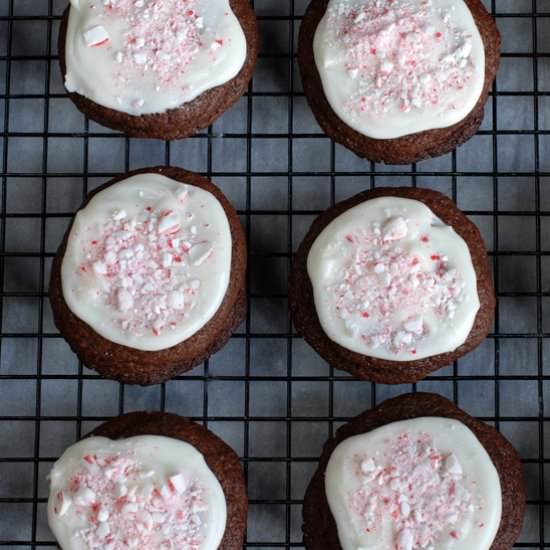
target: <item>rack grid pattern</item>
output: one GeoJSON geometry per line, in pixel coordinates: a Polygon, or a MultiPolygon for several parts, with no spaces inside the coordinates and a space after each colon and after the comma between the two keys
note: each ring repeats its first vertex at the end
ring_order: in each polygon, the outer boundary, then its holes
{"type": "Polygon", "coordinates": [[[550,0],[485,0],[503,34],[503,57],[500,73],[487,106],[485,121],[478,135],[451,155],[409,166],[391,167],[362,161],[327,139],[313,120],[303,96],[295,60],[296,36],[307,0],[255,0],[263,46],[249,93],[214,125],[194,138],[171,143],[131,139],[90,122],[78,113],[64,94],[56,49],[58,25],[67,0],[0,0],[0,288],[0,548],[21,549],[55,547],[45,519],[48,470],[63,449],[105,419],[135,409],[167,410],[193,417],[224,437],[241,456],[249,484],[250,514],[245,548],[301,548],[301,501],[323,443],[343,421],[388,397],[414,389],[441,392],[475,416],[495,425],[513,442],[522,455],[528,491],[528,505],[524,531],[516,548],[550,548],[550,0]],[[250,257],[248,317],[227,346],[203,366],[162,386],[139,389],[104,380],[78,363],[52,324],[47,292],[50,262],[67,224],[87,191],[129,168],[169,163],[204,173],[220,185],[238,209],[248,237],[250,257]],[[490,337],[477,351],[416,385],[389,387],[357,381],[323,363],[293,330],[286,307],[286,283],[292,254],[316,214],[338,201],[363,189],[383,185],[425,186],[445,192],[480,226],[491,255],[498,298],[496,322],[490,337]]]}

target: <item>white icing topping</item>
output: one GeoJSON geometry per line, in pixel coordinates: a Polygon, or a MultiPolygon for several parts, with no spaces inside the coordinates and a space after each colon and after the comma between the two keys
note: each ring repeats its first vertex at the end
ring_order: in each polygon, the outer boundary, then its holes
{"type": "Polygon", "coordinates": [[[77,92],[103,106],[134,115],[161,113],[190,101],[206,91],[229,81],[239,73],[246,59],[246,40],[239,22],[229,5],[229,0],[92,0],[84,2],[72,0],[66,38],[66,66],[65,85],[70,92],[77,92]]]}
{"type": "Polygon", "coordinates": [[[348,438],[338,445],[332,454],[326,469],[325,488],[330,509],[336,522],[340,543],[343,550],[489,550],[494,539],[500,523],[502,508],[501,488],[498,474],[487,452],[472,432],[461,422],[451,419],[436,417],[425,417],[389,424],[367,433],[348,438]]]}
{"type": "Polygon", "coordinates": [[[307,269],[313,287],[315,307],[323,330],[331,340],[348,349],[368,356],[398,361],[409,361],[452,351],[466,341],[480,306],[476,275],[467,244],[452,228],[443,224],[425,204],[415,200],[392,197],[383,197],[366,201],[344,212],[323,229],[311,247],[307,261],[307,269]]]}
{"type": "Polygon", "coordinates": [[[158,436],[139,436],[115,441],[101,437],[87,438],[68,448],[54,465],[50,475],[50,493],[48,503],[48,522],[62,550],[89,550],[162,549],[217,550],[224,533],[227,513],[225,497],[220,483],[206,463],[202,454],[189,444],[180,440],[158,436]]]}
{"type": "Polygon", "coordinates": [[[232,239],[228,220],[221,204],[212,194],[200,188],[178,182],[157,174],[147,173],[131,177],[108,187],[94,196],[87,206],[77,213],[69,236],[61,270],[63,295],[71,311],[109,341],[137,349],[153,351],[171,347],[189,338],[203,327],[215,314],[224,299],[229,283],[232,252],[232,239]]]}
{"type": "Polygon", "coordinates": [[[426,130],[451,126],[465,118],[475,106],[482,92],[485,76],[485,52],[482,40],[472,15],[463,0],[330,0],[327,10],[316,31],[314,39],[314,55],[326,98],[337,116],[356,131],[373,138],[390,139],[426,130]]]}

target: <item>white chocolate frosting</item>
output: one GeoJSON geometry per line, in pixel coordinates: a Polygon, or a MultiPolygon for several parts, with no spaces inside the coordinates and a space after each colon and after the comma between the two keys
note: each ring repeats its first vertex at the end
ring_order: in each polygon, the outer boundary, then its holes
{"type": "Polygon", "coordinates": [[[448,127],[464,119],[475,106],[481,95],[485,78],[485,51],[481,37],[471,13],[463,0],[330,0],[325,14],[317,28],[314,39],[314,56],[326,98],[336,115],[349,126],[363,135],[377,139],[391,139],[427,130],[448,127]]]}
{"type": "Polygon", "coordinates": [[[444,225],[423,202],[397,197],[382,197],[366,201],[344,212],[324,228],[311,247],[307,260],[307,270],[313,289],[315,306],[323,330],[331,340],[352,351],[368,356],[397,361],[410,361],[453,351],[465,342],[471,330],[480,306],[475,271],[467,244],[451,227],[444,225]]]}
{"type": "Polygon", "coordinates": [[[326,469],[325,488],[329,506],[337,526],[339,540],[343,550],[489,550],[499,527],[502,513],[502,498],[499,476],[487,452],[473,433],[460,421],[439,417],[424,417],[392,423],[367,433],[351,437],[339,444],[332,454],[326,469]]]}
{"type": "Polygon", "coordinates": [[[228,219],[222,206],[214,195],[196,186],[186,185],[158,174],[145,173],[133,176],[110,186],[96,194],[83,210],[78,211],[70,232],[61,268],[62,288],[65,301],[73,313],[107,340],[136,349],[151,351],[169,348],[189,338],[198,331],[215,315],[225,296],[230,278],[232,251],[232,238],[228,219]]]}
{"type": "Polygon", "coordinates": [[[50,475],[50,491],[48,503],[48,519],[50,527],[62,550],[77,550],[176,549],[217,550],[225,532],[227,510],[225,497],[220,483],[206,463],[202,454],[191,445],[180,440],[159,436],[137,436],[114,441],[103,437],[89,437],[68,448],[54,465],[50,475]]]}
{"type": "Polygon", "coordinates": [[[133,115],[161,113],[189,102],[207,90],[226,83],[237,75],[245,62],[247,49],[244,33],[227,0],[71,0],[65,51],[66,66],[65,85],[68,91],[77,92],[100,105],[133,115]]]}

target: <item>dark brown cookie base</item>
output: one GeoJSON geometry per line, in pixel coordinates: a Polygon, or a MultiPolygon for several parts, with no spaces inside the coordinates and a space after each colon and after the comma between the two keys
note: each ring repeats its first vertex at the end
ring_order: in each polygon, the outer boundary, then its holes
{"type": "Polygon", "coordinates": [[[412,188],[380,188],[361,193],[336,205],[322,214],[315,220],[295,256],[289,284],[289,301],[290,309],[296,329],[315,350],[335,368],[345,370],[357,377],[380,383],[392,384],[416,382],[436,370],[451,363],[475,348],[484,340],[491,328],[494,320],[495,298],[488,258],[479,230],[456,206],[449,198],[438,192],[426,189],[412,188]],[[477,278],[477,286],[480,308],[466,342],[454,351],[422,359],[403,362],[374,358],[351,351],[330,340],[322,329],[315,307],[312,287],[307,271],[307,257],[316,238],[331,221],[344,212],[360,203],[382,196],[392,196],[413,199],[423,202],[447,225],[451,226],[464,240],[468,246],[477,278]]]}
{"type": "Polygon", "coordinates": [[[239,459],[235,452],[217,436],[203,426],[174,414],[155,412],[134,412],[116,418],[96,428],[90,435],[107,437],[111,439],[119,439],[142,435],[159,435],[181,440],[194,446],[204,457],[206,462],[222,486],[227,506],[227,520],[225,533],[219,547],[220,550],[240,550],[243,544],[246,525],[248,504],[245,481],[239,459]]]}
{"type": "Polygon", "coordinates": [[[520,459],[517,453],[510,443],[493,428],[471,417],[448,400],[438,395],[426,393],[405,394],[385,401],[375,409],[366,412],[353,419],[338,430],[335,437],[326,443],[317,469],[306,491],[303,510],[304,526],[304,542],[307,550],[341,550],[335,522],[330,510],[325,493],[324,482],[325,471],[332,452],[340,442],[352,436],[368,432],[393,422],[425,416],[437,416],[455,419],[463,423],[474,433],[489,455],[499,475],[502,493],[502,519],[494,541],[489,550],[511,550],[521,531],[525,504],[525,496],[520,459]]]}
{"type": "MultiPolygon", "coordinates": [[[[68,94],[79,110],[89,118],[105,126],[125,133],[129,136],[170,140],[188,137],[209,126],[245,94],[255,66],[258,51],[259,39],[255,14],[248,0],[230,0],[230,5],[241,25],[247,42],[247,55],[243,66],[236,77],[224,84],[206,91],[193,100],[176,109],[172,109],[163,113],[135,116],[100,105],[77,93],[68,94]]],[[[63,77],[66,73],[65,51],[67,26],[70,6],[65,10],[61,24],[58,44],[61,69],[63,77]]]]}
{"type": "Polygon", "coordinates": [[[197,174],[173,167],[158,167],[134,171],[115,178],[89,195],[83,204],[82,209],[96,193],[107,187],[136,174],[151,173],[161,174],[172,179],[199,187],[213,194],[220,202],[228,218],[232,239],[231,275],[225,297],[214,317],[193,336],[179,344],[161,351],[146,351],[130,348],[110,341],[102,337],[70,310],[63,296],[61,278],[61,266],[72,224],[67,231],[52,264],[50,287],[50,298],[55,324],[72,349],[87,367],[95,370],[104,376],[125,383],[147,385],[160,383],[186,371],[203,362],[211,355],[223,347],[246,316],[246,274],[247,258],[245,236],[236,212],[220,190],[207,179],[197,174]]]}
{"type": "Polygon", "coordinates": [[[343,122],[332,109],[324,93],[320,77],[316,67],[313,49],[313,39],[319,23],[326,11],[329,0],[312,0],[305,14],[300,29],[298,59],[305,95],[318,123],[327,135],[360,156],[375,162],[384,162],[390,164],[407,164],[448,153],[472,137],[478,130],[483,118],[485,104],[500,63],[500,35],[494,20],[479,0],[465,0],[475,20],[485,47],[485,85],[476,105],[467,117],[458,123],[447,128],[424,131],[394,139],[378,139],[370,138],[358,132],[343,122]]]}

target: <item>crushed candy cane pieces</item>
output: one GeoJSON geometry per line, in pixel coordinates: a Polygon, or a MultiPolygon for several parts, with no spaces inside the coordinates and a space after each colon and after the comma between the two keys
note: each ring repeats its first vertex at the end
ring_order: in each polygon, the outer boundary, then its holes
{"type": "Polygon", "coordinates": [[[468,30],[462,29],[455,24],[449,9],[442,9],[432,0],[378,0],[367,2],[334,2],[327,11],[329,32],[325,38],[327,48],[343,47],[345,51],[345,69],[349,77],[358,83],[357,89],[347,100],[345,109],[360,116],[365,113],[380,115],[390,111],[406,113],[414,109],[428,109],[440,106],[449,111],[457,109],[453,98],[468,86],[476,69],[472,48],[472,37],[468,30]]]}
{"type": "MultiPolygon", "coordinates": [[[[86,246],[83,262],[78,266],[78,276],[85,278],[96,276],[99,297],[116,312],[112,321],[123,329],[137,336],[144,334],[159,335],[183,322],[200,297],[201,280],[190,276],[190,270],[206,264],[215,251],[212,243],[201,238],[201,228],[207,228],[209,224],[189,226],[180,219],[187,214],[184,206],[179,205],[180,212],[146,206],[131,217],[125,209],[113,210],[99,229],[101,233],[86,246]]],[[[181,202],[185,202],[189,192],[186,188],[174,197],[181,202]]]]}
{"type": "Polygon", "coordinates": [[[98,25],[91,28],[84,32],[84,39],[88,47],[95,47],[100,46],[107,43],[110,39],[109,35],[104,27],[100,25],[98,25]]]}
{"type": "Polygon", "coordinates": [[[200,550],[205,538],[204,528],[205,523],[200,515],[209,510],[204,487],[180,471],[162,482],[144,486],[142,480],[151,477],[150,472],[144,472],[140,463],[136,461],[131,450],[127,452],[99,455],[91,463],[84,457],[69,480],[67,487],[56,494],[53,512],[59,517],[67,518],[70,511],[75,517],[86,518],[86,525],[76,529],[74,534],[91,550],[125,550],[129,548],[184,548],[190,550],[200,550]]]}
{"type": "Polygon", "coordinates": [[[448,535],[459,540],[462,535],[458,526],[463,518],[475,511],[474,499],[457,457],[453,453],[443,454],[436,448],[431,435],[427,433],[413,434],[404,432],[387,441],[383,452],[374,456],[355,456],[352,461],[352,470],[360,487],[349,494],[349,511],[365,532],[376,532],[384,523],[383,517],[391,517],[394,536],[392,548],[399,550],[416,550],[436,547],[448,535]]]}
{"type": "Polygon", "coordinates": [[[205,29],[204,20],[198,11],[199,7],[197,0],[104,0],[106,13],[122,19],[127,30],[124,34],[121,50],[114,54],[116,61],[122,65],[121,80],[128,78],[130,73],[137,70],[140,74],[146,71],[154,74],[158,78],[159,88],[175,83],[187,69],[202,48],[214,50],[224,47],[224,40],[215,38],[210,46],[204,43],[204,33],[212,34],[212,28],[205,29]]]}
{"type": "Polygon", "coordinates": [[[375,349],[381,346],[396,355],[404,353],[415,356],[417,345],[430,333],[424,317],[428,313],[434,313],[439,320],[450,320],[454,318],[456,310],[463,297],[464,282],[458,270],[450,265],[448,257],[435,251],[429,255],[428,264],[416,255],[407,252],[400,243],[405,239],[418,240],[418,244],[425,249],[430,240],[424,235],[418,237],[410,232],[407,220],[401,217],[389,217],[384,223],[374,222],[367,227],[342,237],[341,247],[348,252],[343,255],[343,266],[338,281],[326,287],[337,315],[342,321],[348,334],[375,349]],[[403,319],[403,311],[415,312],[403,319]]]}

